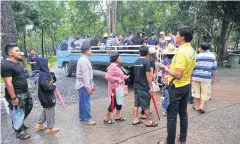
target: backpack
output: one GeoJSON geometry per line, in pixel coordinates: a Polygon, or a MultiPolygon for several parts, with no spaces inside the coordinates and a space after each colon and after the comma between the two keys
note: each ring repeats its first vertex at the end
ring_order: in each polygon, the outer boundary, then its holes
{"type": "MultiPolygon", "coordinates": [[[[162,83],[164,84],[168,84],[168,73],[165,71],[162,76],[162,83]]],[[[171,67],[171,63],[169,63],[168,58],[166,58],[167,66],[169,69],[171,67]]]]}

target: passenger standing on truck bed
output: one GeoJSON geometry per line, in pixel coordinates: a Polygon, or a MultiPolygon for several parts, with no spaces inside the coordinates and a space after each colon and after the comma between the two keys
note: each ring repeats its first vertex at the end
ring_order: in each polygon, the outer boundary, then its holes
{"type": "Polygon", "coordinates": [[[140,32],[137,32],[136,36],[133,38],[132,39],[132,45],[143,45],[144,39],[140,36],[140,32]]]}
{"type": "Polygon", "coordinates": [[[76,89],[78,90],[79,94],[79,120],[89,125],[95,125],[96,123],[95,121],[91,120],[90,107],[91,106],[90,101],[90,97],[93,93],[95,86],[93,82],[93,75],[92,66],[88,58],[90,55],[91,57],[91,48],[90,43],[84,42],[81,48],[81,51],[82,55],[79,59],[77,63],[76,78],[76,89]]]}
{"type": "Polygon", "coordinates": [[[97,34],[96,34],[92,40],[91,39],[90,45],[93,46],[98,46],[99,40],[99,38],[97,34]]]}

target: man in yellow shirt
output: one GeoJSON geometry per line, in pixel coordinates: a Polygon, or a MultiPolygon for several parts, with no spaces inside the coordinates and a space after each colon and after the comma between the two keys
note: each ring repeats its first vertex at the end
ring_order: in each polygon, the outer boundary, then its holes
{"type": "Polygon", "coordinates": [[[193,71],[196,61],[196,53],[194,49],[192,47],[190,43],[193,37],[193,33],[190,28],[186,27],[183,27],[178,30],[176,37],[176,42],[179,46],[179,47],[173,59],[170,70],[169,68],[162,64],[159,65],[160,69],[162,69],[166,71],[169,75],[168,79],[169,87],[169,92],[170,102],[167,111],[167,127],[168,133],[167,140],[162,143],[167,144],[175,144],[176,130],[177,116],[179,112],[180,120],[180,136],[179,143],[181,144],[185,144],[186,142],[187,133],[188,125],[188,116],[187,109],[188,97],[190,89],[190,83],[191,75],[193,71]]]}

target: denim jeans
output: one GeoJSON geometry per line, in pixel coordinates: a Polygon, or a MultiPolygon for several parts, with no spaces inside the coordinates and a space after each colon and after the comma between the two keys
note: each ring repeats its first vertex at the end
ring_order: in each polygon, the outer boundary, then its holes
{"type": "Polygon", "coordinates": [[[170,86],[169,90],[170,102],[169,106],[167,110],[167,129],[168,133],[167,140],[167,144],[175,144],[176,134],[177,116],[179,113],[180,121],[180,141],[181,143],[185,143],[186,141],[188,125],[188,118],[187,107],[189,92],[190,88],[190,84],[187,85],[182,87],[176,88],[174,85],[170,86]]]}
{"type": "Polygon", "coordinates": [[[87,122],[91,119],[91,115],[90,112],[91,114],[90,108],[91,104],[90,106],[90,97],[88,93],[86,88],[85,87],[81,87],[83,88],[78,89],[79,95],[79,120],[82,121],[87,122]]]}

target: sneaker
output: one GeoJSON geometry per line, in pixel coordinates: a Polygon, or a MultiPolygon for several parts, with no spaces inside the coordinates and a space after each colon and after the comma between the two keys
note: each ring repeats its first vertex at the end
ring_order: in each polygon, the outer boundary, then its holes
{"type": "Polygon", "coordinates": [[[35,127],[36,132],[37,131],[41,130],[45,130],[47,128],[42,124],[37,124],[35,127]]]}
{"type": "Polygon", "coordinates": [[[48,129],[43,132],[46,133],[47,133],[47,134],[59,132],[61,130],[58,128],[51,128],[53,129],[48,129]]]}
{"type": "Polygon", "coordinates": [[[85,122],[85,124],[90,125],[96,125],[96,122],[92,120],[87,121],[89,122],[85,122]]]}
{"type": "Polygon", "coordinates": [[[163,112],[163,115],[166,116],[167,116],[167,112],[163,112]]]}
{"type": "Polygon", "coordinates": [[[140,113],[139,119],[146,119],[146,116],[141,114],[140,113]]]}

